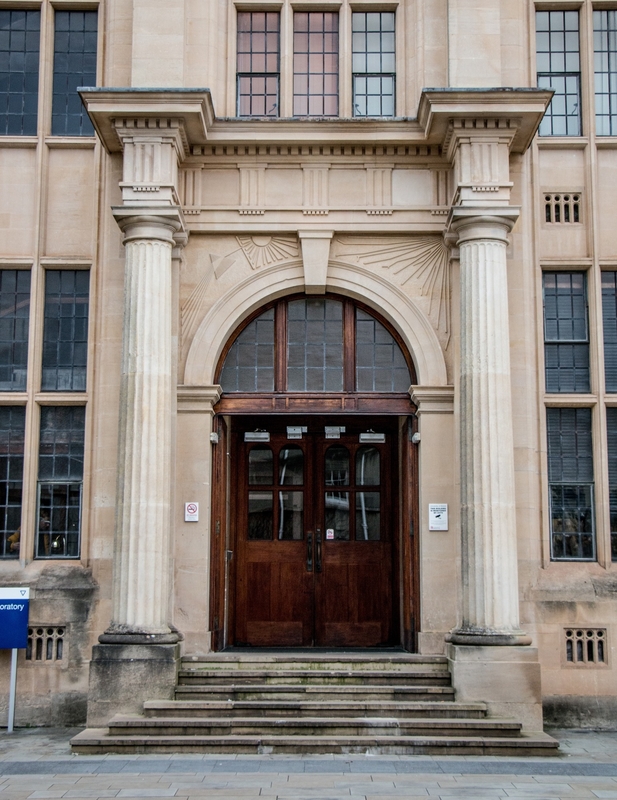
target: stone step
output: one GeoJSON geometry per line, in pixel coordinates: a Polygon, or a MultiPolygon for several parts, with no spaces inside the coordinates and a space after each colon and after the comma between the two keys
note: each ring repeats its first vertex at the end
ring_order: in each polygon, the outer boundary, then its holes
{"type": "Polygon", "coordinates": [[[323,701],[356,700],[365,701],[378,700],[401,701],[406,700],[433,701],[454,699],[454,689],[450,686],[416,686],[366,685],[274,684],[230,684],[216,685],[180,685],[176,687],[175,696],[177,700],[187,699],[192,700],[294,700],[307,699],[323,701]]]}
{"type": "Polygon", "coordinates": [[[438,685],[442,686],[451,684],[449,671],[408,672],[383,670],[379,671],[360,670],[284,669],[271,670],[263,669],[235,669],[230,671],[203,669],[181,669],[178,674],[178,685],[206,685],[210,682],[221,684],[249,684],[320,685],[403,685],[418,684],[427,686],[438,685]]]}
{"type": "Polygon", "coordinates": [[[447,660],[444,656],[408,654],[384,655],[380,650],[374,654],[322,654],[318,656],[305,653],[296,655],[284,654],[235,654],[219,653],[204,655],[185,656],[181,659],[182,669],[199,669],[228,671],[266,668],[270,670],[290,670],[299,669],[349,671],[423,672],[432,671],[442,672],[448,670],[447,660]]]}
{"type": "Polygon", "coordinates": [[[262,736],[284,735],[291,736],[427,736],[514,737],[520,735],[522,724],[511,720],[489,719],[402,719],[394,717],[306,717],[299,719],[256,716],[252,717],[168,718],[149,718],[117,715],[109,723],[109,736],[244,736],[258,734],[262,736]]]}
{"type": "Polygon", "coordinates": [[[376,717],[380,716],[406,718],[446,718],[481,719],[486,717],[487,712],[485,703],[467,703],[444,700],[435,702],[427,701],[404,701],[392,702],[383,700],[369,701],[356,700],[342,701],[315,701],[303,699],[301,700],[279,700],[169,701],[148,701],[144,703],[144,716],[149,717],[174,717],[192,718],[215,717],[226,715],[235,717],[260,714],[264,717],[352,717],[365,716],[376,717]]]}
{"type": "Polygon", "coordinates": [[[523,734],[519,737],[425,736],[290,736],[282,735],[260,736],[110,736],[106,729],[86,729],[71,740],[72,752],[84,754],[126,753],[160,753],[267,754],[273,753],[306,754],[351,754],[355,753],[385,755],[523,756],[524,757],[557,755],[558,742],[543,733],[523,734]]]}

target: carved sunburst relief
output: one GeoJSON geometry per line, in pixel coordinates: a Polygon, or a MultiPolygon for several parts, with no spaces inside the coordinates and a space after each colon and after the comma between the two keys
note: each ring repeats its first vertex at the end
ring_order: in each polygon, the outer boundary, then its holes
{"type": "Polygon", "coordinates": [[[251,266],[254,270],[290,259],[299,258],[299,252],[298,243],[294,236],[287,237],[267,236],[261,235],[259,236],[241,236],[237,237],[240,246],[251,266]]]}
{"type": "Polygon", "coordinates": [[[377,267],[390,270],[396,275],[403,275],[402,286],[413,279],[419,282],[421,294],[430,297],[429,313],[434,319],[438,328],[442,329],[449,341],[451,331],[449,251],[441,236],[421,236],[400,238],[378,237],[365,238],[356,236],[339,237],[338,242],[345,247],[345,255],[354,255],[365,267],[377,267]]]}

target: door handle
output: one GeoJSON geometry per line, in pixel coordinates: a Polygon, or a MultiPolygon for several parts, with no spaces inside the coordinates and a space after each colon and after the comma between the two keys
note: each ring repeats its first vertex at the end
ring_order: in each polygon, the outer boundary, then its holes
{"type": "Polygon", "coordinates": [[[317,528],[316,531],[316,550],[315,571],[320,574],[322,570],[322,548],[321,529],[317,528]]]}
{"type": "Polygon", "coordinates": [[[307,536],[307,557],[306,568],[307,572],[313,572],[313,533],[308,531],[307,536]]]}

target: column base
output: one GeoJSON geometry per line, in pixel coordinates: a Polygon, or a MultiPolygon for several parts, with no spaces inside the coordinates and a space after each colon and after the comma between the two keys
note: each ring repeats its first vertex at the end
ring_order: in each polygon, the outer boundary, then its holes
{"type": "Polygon", "coordinates": [[[526,646],[511,646],[507,647],[459,645],[449,641],[446,652],[457,700],[465,702],[486,702],[490,716],[512,718],[522,723],[524,731],[543,731],[541,683],[541,672],[537,648],[526,646]]]}
{"type": "Polygon", "coordinates": [[[137,644],[128,642],[124,644],[100,644],[94,646],[90,663],[87,714],[87,727],[104,727],[116,713],[136,714],[142,713],[144,700],[156,699],[173,700],[176,683],[180,652],[179,644],[155,643],[151,641],[147,644],[137,644]]]}

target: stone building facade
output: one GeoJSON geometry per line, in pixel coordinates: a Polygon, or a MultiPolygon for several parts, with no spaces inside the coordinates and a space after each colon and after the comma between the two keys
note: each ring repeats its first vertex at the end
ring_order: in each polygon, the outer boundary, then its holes
{"type": "MultiPolygon", "coordinates": [[[[116,710],[134,710],[145,697],[171,691],[178,654],[200,654],[237,645],[296,647],[401,647],[413,653],[447,653],[459,697],[487,699],[497,713],[517,713],[531,729],[549,723],[609,726],[617,709],[614,664],[617,621],[617,230],[613,218],[617,159],[617,12],[607,0],[440,0],[261,2],[257,0],[12,0],[0,6],[0,407],[0,584],[31,587],[30,647],[20,654],[17,724],[104,724],[116,710]]],[[[1,681],[8,686],[7,652],[0,654],[1,681]]]]}

